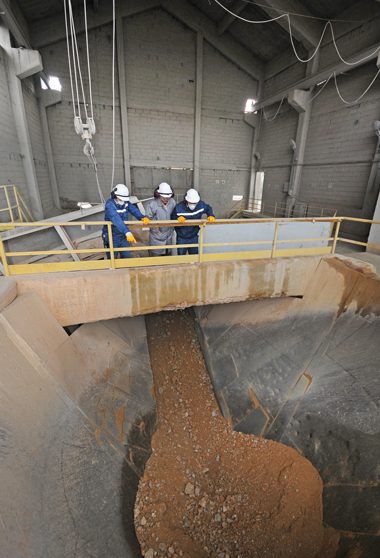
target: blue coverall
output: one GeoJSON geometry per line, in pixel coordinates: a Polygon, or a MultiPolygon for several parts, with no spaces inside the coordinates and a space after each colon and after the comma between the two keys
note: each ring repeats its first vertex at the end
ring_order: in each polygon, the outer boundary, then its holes
{"type": "MultiPolygon", "coordinates": [[[[125,248],[131,245],[126,238],[126,234],[131,231],[123,221],[128,221],[128,214],[130,213],[139,220],[142,220],[144,216],[137,207],[128,202],[118,203],[113,198],[109,198],[105,205],[105,214],[104,221],[112,221],[112,235],[114,248],[125,248]]],[[[102,231],[103,242],[105,247],[109,248],[108,230],[106,225],[104,225],[102,231]]],[[[133,257],[130,251],[115,252],[115,256],[119,255],[120,258],[124,258],[133,257]]],[[[107,252],[107,259],[110,259],[110,254],[107,252]]]]}
{"type": "MultiPolygon", "coordinates": [[[[187,220],[200,220],[203,214],[209,216],[214,216],[211,206],[200,200],[192,211],[185,201],[180,202],[174,209],[171,215],[171,219],[175,220],[182,215],[187,220]]],[[[175,228],[177,235],[177,244],[198,244],[199,225],[193,226],[184,226],[175,228]]],[[[188,252],[190,254],[198,254],[198,247],[185,247],[183,248],[178,248],[177,251],[178,255],[184,255],[188,252]]]]}

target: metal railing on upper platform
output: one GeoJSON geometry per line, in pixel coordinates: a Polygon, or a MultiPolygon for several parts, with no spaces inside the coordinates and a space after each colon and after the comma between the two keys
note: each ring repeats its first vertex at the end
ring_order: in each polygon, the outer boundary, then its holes
{"type": "MultiPolygon", "coordinates": [[[[337,241],[372,248],[380,253],[380,245],[362,242],[339,237],[341,222],[350,221],[376,225],[380,225],[380,221],[373,221],[365,219],[340,217],[321,217],[319,218],[273,219],[269,218],[251,219],[238,219],[218,220],[214,223],[199,220],[182,223],[175,221],[152,221],[148,227],[160,227],[165,226],[178,227],[200,225],[198,244],[174,244],[166,246],[153,246],[143,245],[120,248],[114,247],[112,237],[112,223],[103,221],[61,222],[46,222],[16,223],[0,226],[0,231],[21,226],[45,229],[54,226],[67,227],[80,227],[84,230],[89,227],[98,227],[100,236],[100,227],[107,225],[110,248],[49,249],[41,250],[15,251],[7,250],[0,236],[0,254],[3,275],[10,276],[25,274],[71,271],[116,269],[138,267],[233,260],[233,261],[266,258],[333,254],[336,249],[337,241]],[[270,238],[243,239],[237,241],[205,242],[205,227],[216,227],[223,224],[227,229],[233,225],[249,225],[249,223],[261,226],[267,223],[274,224],[270,238]],[[292,223],[324,223],[328,225],[325,229],[328,234],[321,236],[306,237],[280,238],[281,228],[292,223]],[[116,257],[122,252],[128,251],[132,253],[167,249],[172,250],[185,247],[198,247],[198,254],[187,255],[151,256],[120,258],[116,257]],[[75,257],[75,261],[47,261],[14,263],[17,258],[75,257]],[[90,260],[80,259],[89,257],[98,258],[90,260]],[[223,246],[226,251],[218,252],[223,246]],[[306,246],[309,242],[315,246],[306,246]],[[110,259],[104,259],[106,253],[110,259]]],[[[147,229],[140,221],[125,222],[133,229],[147,229]]]]}
{"type": "Polygon", "coordinates": [[[12,222],[10,223],[18,222],[22,223],[23,222],[33,221],[33,218],[21,194],[16,185],[12,184],[5,185],[0,185],[0,213],[1,215],[5,213],[6,222],[12,222]]]}
{"type": "Polygon", "coordinates": [[[312,218],[321,217],[335,217],[337,214],[337,209],[327,207],[307,202],[296,200],[293,205],[288,205],[284,202],[275,201],[274,203],[269,203],[258,199],[254,199],[248,202],[248,207],[243,206],[242,203],[234,208],[234,216],[237,217],[241,215],[245,215],[249,216],[250,214],[261,215],[269,217],[278,218],[282,217],[287,218],[308,217],[312,218]]]}

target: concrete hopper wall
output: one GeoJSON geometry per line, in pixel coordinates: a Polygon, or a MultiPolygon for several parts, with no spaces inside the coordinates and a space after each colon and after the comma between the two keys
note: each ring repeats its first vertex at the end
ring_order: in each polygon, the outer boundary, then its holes
{"type": "Polygon", "coordinates": [[[112,319],[123,316],[134,316],[169,309],[181,308],[215,303],[216,304],[268,297],[291,296],[303,296],[306,287],[320,261],[320,256],[312,257],[236,261],[232,262],[205,263],[198,265],[176,265],[131,269],[66,273],[55,273],[39,275],[16,276],[18,293],[37,292],[62,326],[112,319]]]}
{"type": "Polygon", "coordinates": [[[139,551],[133,529],[133,505],[137,483],[150,452],[150,439],[155,427],[155,406],[152,394],[153,385],[143,316],[115,318],[122,315],[195,305],[205,357],[221,409],[237,430],[276,439],[299,450],[317,467],[325,482],[325,521],[342,532],[340,557],[357,546],[365,558],[379,556],[379,398],[380,280],[370,265],[340,257],[269,260],[119,271],[57,274],[0,280],[0,493],[2,534],[1,553],[8,557],[120,556],[139,557],[139,551]],[[69,337],[62,326],[86,322],[69,337]],[[208,302],[237,301],[230,304],[204,305],[208,302]]]}

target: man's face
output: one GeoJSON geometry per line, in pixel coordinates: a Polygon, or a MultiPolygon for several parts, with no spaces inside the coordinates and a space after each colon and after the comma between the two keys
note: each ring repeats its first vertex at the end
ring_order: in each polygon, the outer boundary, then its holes
{"type": "Polygon", "coordinates": [[[167,205],[168,202],[170,198],[168,197],[160,196],[160,198],[161,202],[165,205],[167,205]]]}

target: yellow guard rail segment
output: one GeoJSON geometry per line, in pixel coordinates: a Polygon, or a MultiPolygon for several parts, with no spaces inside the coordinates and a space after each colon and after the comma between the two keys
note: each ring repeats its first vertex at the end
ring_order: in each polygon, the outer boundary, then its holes
{"type": "MultiPolygon", "coordinates": [[[[380,245],[361,242],[339,237],[340,225],[345,221],[363,222],[367,224],[380,225],[380,221],[345,217],[320,217],[318,218],[289,218],[239,219],[221,219],[212,224],[202,220],[185,222],[181,224],[176,221],[152,221],[148,227],[173,226],[171,227],[200,225],[199,243],[185,246],[190,247],[198,247],[198,254],[180,256],[176,255],[156,257],[146,256],[134,258],[117,258],[117,253],[122,251],[141,252],[163,248],[158,246],[142,246],[123,248],[114,248],[112,238],[110,222],[100,221],[68,222],[54,222],[53,226],[79,226],[83,229],[95,226],[99,228],[106,224],[108,228],[110,243],[109,249],[102,248],[60,249],[17,251],[6,251],[4,244],[0,237],[0,257],[2,262],[4,275],[10,276],[24,274],[68,271],[114,269],[213,261],[240,260],[283,257],[331,254],[335,252],[338,241],[364,246],[371,246],[380,252],[380,245]],[[247,225],[253,223],[259,225],[267,223],[274,223],[274,233],[272,239],[258,240],[246,240],[226,242],[204,242],[204,231],[206,226],[242,224],[247,225]],[[299,222],[304,223],[330,223],[330,236],[307,238],[295,238],[279,240],[279,231],[282,224],[299,222]],[[7,258],[39,256],[58,256],[75,254],[100,257],[106,253],[110,254],[110,259],[103,259],[71,261],[31,263],[10,263],[7,258]],[[281,248],[283,244],[319,242],[327,245],[308,247],[281,248]],[[212,253],[205,252],[206,247],[235,247],[237,251],[232,251],[212,253]],[[238,246],[253,246],[251,251],[239,251],[238,246]],[[254,250],[256,245],[267,245],[266,249],[254,250]]],[[[47,228],[51,227],[53,223],[45,222],[15,223],[11,227],[20,227],[47,228]]],[[[140,222],[130,220],[127,224],[136,228],[147,228],[140,222]]],[[[9,229],[9,225],[0,225],[0,231],[9,229]]],[[[181,245],[173,244],[164,248],[177,248],[181,245]]]]}
{"type": "Polygon", "coordinates": [[[17,222],[21,223],[34,220],[21,194],[16,185],[12,184],[7,184],[5,185],[0,185],[0,193],[4,191],[5,199],[5,207],[0,208],[0,213],[8,212],[9,223],[13,223],[17,222]]]}

